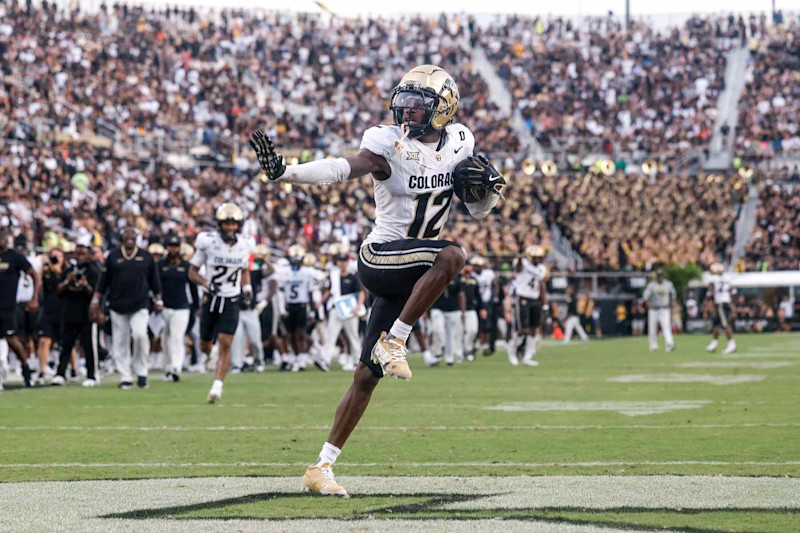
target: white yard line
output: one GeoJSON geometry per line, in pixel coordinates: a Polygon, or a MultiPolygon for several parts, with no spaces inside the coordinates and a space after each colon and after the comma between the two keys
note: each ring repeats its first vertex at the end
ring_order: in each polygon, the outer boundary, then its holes
{"type": "MultiPolygon", "coordinates": [[[[572,467],[644,466],[688,466],[692,465],[705,466],[789,466],[800,465],[800,461],[767,462],[761,461],[597,461],[593,462],[478,462],[391,462],[393,466],[413,468],[448,467],[489,467],[512,468],[572,467]]],[[[131,463],[76,463],[30,463],[0,464],[0,468],[37,468],[41,469],[56,468],[154,468],[177,467],[183,468],[202,467],[302,467],[309,465],[304,462],[241,462],[219,463],[202,462],[190,463],[173,462],[131,463]]],[[[337,466],[348,467],[373,467],[386,466],[386,463],[361,463],[337,462],[337,466]]]]}
{"type": "MultiPolygon", "coordinates": [[[[740,424],[714,424],[634,425],[498,425],[476,426],[358,426],[361,431],[397,431],[401,432],[448,431],[526,431],[549,430],[663,430],[686,429],[721,429],[783,427],[800,427],[800,423],[744,423],[740,424]]],[[[210,432],[231,431],[320,431],[330,430],[329,426],[229,426],[195,427],[173,426],[7,426],[0,426],[0,431],[96,431],[167,432],[206,431],[210,432]]]]}

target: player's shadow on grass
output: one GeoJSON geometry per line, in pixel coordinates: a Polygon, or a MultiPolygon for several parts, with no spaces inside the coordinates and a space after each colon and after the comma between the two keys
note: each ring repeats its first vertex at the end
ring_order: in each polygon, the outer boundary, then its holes
{"type": "Polygon", "coordinates": [[[460,520],[495,519],[516,520],[571,525],[582,525],[636,531],[666,531],[692,533],[722,533],[730,530],[707,525],[715,514],[744,513],[748,514],[775,515],[779,518],[789,515],[800,517],[800,508],[717,508],[689,509],[633,507],[586,508],[574,507],[500,508],[476,509],[442,509],[445,504],[473,501],[502,494],[383,493],[354,495],[348,500],[336,500],[331,497],[310,496],[302,493],[266,492],[195,504],[155,509],[147,509],[104,515],[99,518],[152,519],[256,520],[289,520],[312,519],[355,520],[370,518],[416,520],[460,520]],[[274,500],[279,516],[267,516],[248,515],[246,511],[238,516],[214,516],[215,511],[235,506],[245,506],[274,500]],[[647,524],[637,519],[640,514],[646,515],[661,514],[668,516],[706,518],[705,524],[674,526],[666,524],[647,524]],[[323,498],[335,504],[315,513],[300,516],[295,511],[297,503],[310,498],[323,498]],[[364,501],[359,510],[359,501],[381,499],[400,500],[425,498],[425,500],[382,506],[373,501],[364,501]]]}

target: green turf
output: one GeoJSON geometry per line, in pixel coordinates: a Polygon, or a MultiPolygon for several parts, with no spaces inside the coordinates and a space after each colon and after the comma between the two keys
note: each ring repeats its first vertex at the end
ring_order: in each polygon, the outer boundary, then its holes
{"type": "MultiPolygon", "coordinates": [[[[646,339],[623,339],[543,348],[538,368],[510,367],[502,354],[449,368],[426,369],[417,357],[410,362],[415,376],[411,382],[387,380],[376,389],[371,405],[337,463],[337,474],[348,475],[690,474],[800,476],[800,463],[800,413],[796,410],[800,358],[781,355],[798,353],[799,336],[738,336],[739,353],[754,353],[752,358],[727,358],[703,352],[706,336],[680,336],[676,353],[648,353],[646,339]],[[553,411],[523,412],[490,411],[483,407],[512,402],[687,401],[711,401],[696,409],[629,417],[614,411],[553,411]],[[673,374],[766,375],[765,381],[721,386],[702,383],[619,383],[606,380],[621,375],[673,374]],[[793,365],[777,368],[677,368],[674,364],[692,361],[764,362],[790,361],[793,365]],[[508,426],[547,426],[539,429],[516,429],[508,426]],[[666,464],[662,463],[719,462],[726,464],[666,464]],[[534,463],[516,467],[507,463],[534,463]]],[[[352,374],[311,370],[298,374],[274,372],[232,375],[227,379],[222,404],[210,406],[203,403],[213,377],[187,374],[179,384],[165,383],[155,374],[148,390],[118,391],[110,378],[98,389],[44,387],[32,390],[10,389],[0,395],[0,427],[31,430],[4,429],[0,465],[37,465],[41,466],[0,466],[0,481],[235,475],[300,475],[303,463],[313,461],[326,437],[336,404],[352,378],[352,374]],[[84,467],[50,467],[50,463],[82,463],[84,467]],[[243,429],[206,431],[208,427],[243,429]]]]}

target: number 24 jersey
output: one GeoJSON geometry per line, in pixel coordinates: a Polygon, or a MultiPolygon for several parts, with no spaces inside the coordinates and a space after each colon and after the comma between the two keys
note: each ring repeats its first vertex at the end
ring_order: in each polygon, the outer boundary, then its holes
{"type": "Polygon", "coordinates": [[[213,231],[199,233],[195,243],[195,254],[189,263],[199,268],[205,266],[205,278],[218,287],[217,296],[229,298],[238,296],[241,292],[241,270],[249,268],[250,257],[255,245],[253,238],[237,234],[235,243],[229,245],[224,242],[219,232],[213,231]]]}

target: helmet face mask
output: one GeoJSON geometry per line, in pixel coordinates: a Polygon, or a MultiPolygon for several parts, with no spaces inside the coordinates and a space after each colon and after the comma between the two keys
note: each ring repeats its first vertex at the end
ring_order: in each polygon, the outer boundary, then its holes
{"type": "Polygon", "coordinates": [[[243,214],[240,208],[236,205],[232,203],[223,203],[216,211],[215,217],[219,232],[224,242],[230,244],[236,242],[236,235],[241,229],[243,221],[243,214]]]}
{"type": "Polygon", "coordinates": [[[458,88],[454,80],[446,71],[435,65],[420,65],[412,69],[401,79],[400,84],[393,90],[390,106],[394,125],[405,125],[409,127],[408,137],[414,139],[431,132],[440,131],[447,125],[451,123],[459,105],[460,97],[458,88]],[[414,110],[425,111],[420,123],[411,122],[410,117],[405,116],[414,114],[414,110]],[[412,110],[408,114],[405,110],[412,110]]]}

